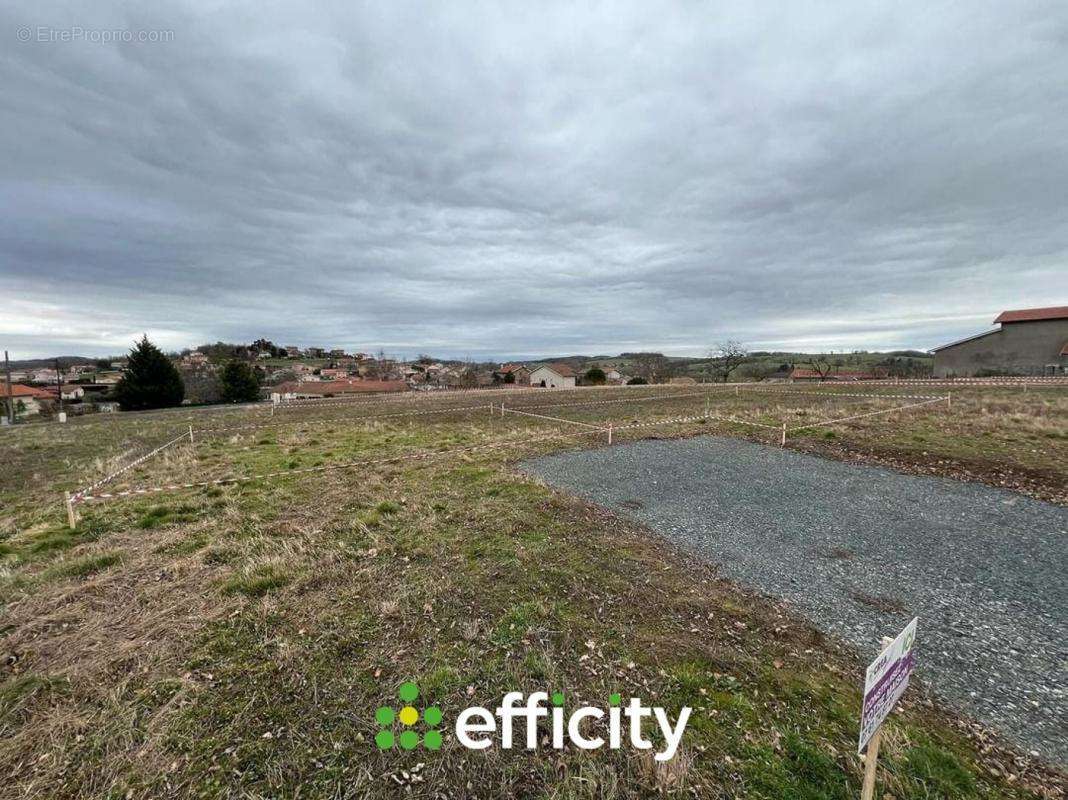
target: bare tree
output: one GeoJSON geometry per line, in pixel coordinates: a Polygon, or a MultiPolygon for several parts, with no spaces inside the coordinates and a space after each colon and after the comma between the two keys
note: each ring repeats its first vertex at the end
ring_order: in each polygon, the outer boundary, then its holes
{"type": "Polygon", "coordinates": [[[820,382],[824,382],[834,369],[834,366],[828,357],[819,355],[813,355],[806,363],[811,369],[817,373],[820,382]]]}
{"type": "Polygon", "coordinates": [[[740,366],[749,360],[749,351],[741,341],[730,339],[720,343],[709,352],[709,357],[714,359],[713,369],[721,382],[727,382],[731,374],[740,366]]]}
{"type": "Polygon", "coordinates": [[[644,352],[640,353],[627,354],[632,360],[632,369],[636,375],[646,379],[650,383],[660,383],[668,381],[674,374],[674,367],[666,356],[660,353],[644,352]]]}

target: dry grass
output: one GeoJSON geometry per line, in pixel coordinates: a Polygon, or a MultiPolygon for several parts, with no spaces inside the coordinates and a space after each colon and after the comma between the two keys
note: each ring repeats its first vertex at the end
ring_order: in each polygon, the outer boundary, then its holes
{"type": "MultiPolygon", "coordinates": [[[[396,463],[83,506],[78,531],[65,531],[56,497],[75,477],[97,474],[135,439],[158,444],[185,413],[58,430],[21,432],[0,443],[42,478],[40,484],[4,484],[0,642],[0,780],[11,797],[379,796],[710,797],[848,797],[856,793],[860,766],[853,755],[859,665],[785,610],[744,593],[642,531],[511,472],[515,457],[589,441],[534,442],[552,424],[480,413],[355,421],[353,408],[303,411],[259,429],[198,436],[195,446],[178,446],[117,480],[114,487],[301,468],[386,454],[442,450],[508,437],[507,448],[471,451],[456,459],[396,463]],[[438,754],[376,751],[373,713],[404,679],[416,679],[427,696],[450,712],[474,702],[489,704],[510,689],[562,688],[577,700],[602,703],[611,691],[633,692],[672,708],[695,707],[681,755],[665,767],[626,752],[473,754],[449,744],[438,754]]],[[[891,724],[883,789],[897,797],[1055,797],[1059,779],[1024,757],[975,745],[962,723],[915,705],[891,724]]],[[[1029,413],[1023,397],[997,400],[1011,430],[986,437],[989,409],[968,422],[931,412],[903,417],[898,440],[940,432],[932,451],[962,436],[1011,443],[1024,431],[1050,442],[1049,451],[1005,457],[1010,465],[1047,461],[1062,452],[1056,398],[1029,413]]],[[[559,412],[579,421],[665,417],[704,407],[700,400],[573,409],[559,412]]],[[[768,418],[785,411],[811,419],[821,406],[763,399],[747,412],[768,418]]],[[[886,428],[846,428],[835,442],[866,443],[886,428]]],[[[710,426],[649,428],[654,435],[691,435],[710,426]]],[[[239,424],[243,415],[219,412],[212,425],[239,424]]],[[[722,404],[731,413],[742,413],[745,397],[722,404]]]]}

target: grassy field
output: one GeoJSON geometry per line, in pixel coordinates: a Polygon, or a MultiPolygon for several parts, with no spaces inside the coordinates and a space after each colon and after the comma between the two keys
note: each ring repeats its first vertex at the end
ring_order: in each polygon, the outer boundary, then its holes
{"type": "MultiPolygon", "coordinates": [[[[514,469],[518,458],[570,447],[607,446],[603,433],[539,418],[477,410],[415,416],[372,416],[468,405],[471,400],[438,398],[278,411],[166,412],[5,431],[0,443],[6,469],[0,475],[0,781],[6,797],[502,797],[602,798],[644,796],[848,798],[858,796],[861,764],[855,752],[862,660],[827,640],[784,608],[740,590],[662,541],[604,511],[555,493],[514,469]],[[409,679],[451,719],[468,704],[495,705],[506,691],[563,691],[570,703],[606,705],[610,693],[635,694],[670,709],[695,708],[678,757],[664,766],[633,750],[466,751],[448,736],[440,752],[376,749],[375,709],[396,702],[397,687],[409,679]],[[69,531],[60,499],[194,425],[196,442],[176,444],[100,491],[276,473],[279,477],[82,504],[77,529],[69,531]],[[417,453],[431,457],[320,471],[334,465],[417,453]]],[[[942,404],[789,434],[788,446],[1011,486],[1060,503],[1068,480],[1068,392],[955,391],[952,410],[942,404]]],[[[717,432],[773,441],[776,431],[722,419],[792,426],[889,407],[898,400],[715,391],[711,396],[639,400],[676,387],[536,393],[505,399],[506,405],[600,426],[614,422],[614,440],[717,432]],[[707,414],[710,419],[627,429],[623,425],[707,414]],[[534,408],[546,404],[625,398],[628,402],[534,408]]],[[[997,745],[971,725],[929,705],[919,689],[886,727],[878,798],[1056,797],[1064,777],[997,745]]]]}

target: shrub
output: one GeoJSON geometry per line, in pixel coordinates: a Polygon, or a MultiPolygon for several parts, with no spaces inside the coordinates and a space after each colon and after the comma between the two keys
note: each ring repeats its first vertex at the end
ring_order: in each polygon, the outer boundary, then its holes
{"type": "Polygon", "coordinates": [[[586,383],[593,385],[603,385],[606,381],[606,375],[604,371],[597,367],[593,367],[586,372],[584,377],[586,383]]]}
{"type": "Polygon", "coordinates": [[[258,399],[260,384],[258,376],[248,363],[234,360],[227,363],[222,372],[220,379],[221,395],[223,402],[233,403],[240,402],[250,402],[258,399]]]}
{"type": "Polygon", "coordinates": [[[185,393],[184,385],[179,373],[170,359],[144,336],[130,352],[126,372],[115,387],[115,398],[124,410],[144,410],[177,406],[181,404],[185,393]]]}

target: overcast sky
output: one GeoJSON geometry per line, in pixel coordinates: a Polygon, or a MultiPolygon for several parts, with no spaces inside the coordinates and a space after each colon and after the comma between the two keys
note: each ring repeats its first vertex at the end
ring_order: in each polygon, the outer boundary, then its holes
{"type": "Polygon", "coordinates": [[[864,3],[610,3],[602,7],[447,3],[97,3],[6,3],[0,10],[0,344],[15,358],[121,352],[144,330],[166,348],[268,337],[279,343],[488,358],[653,349],[695,356],[729,336],[757,349],[924,349],[986,328],[1002,308],[1068,304],[1068,3],[1052,2],[864,3]]]}

